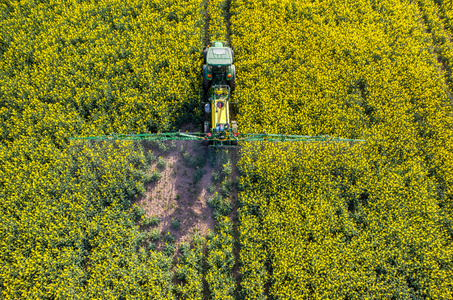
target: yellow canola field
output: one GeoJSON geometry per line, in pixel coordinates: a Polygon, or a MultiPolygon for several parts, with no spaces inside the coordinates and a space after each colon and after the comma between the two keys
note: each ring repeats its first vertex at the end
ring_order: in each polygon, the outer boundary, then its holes
{"type": "MultiPolygon", "coordinates": [[[[2,70],[2,96],[5,102],[4,113],[9,113],[14,109],[21,108],[34,99],[44,103],[58,103],[75,109],[77,113],[90,123],[83,134],[120,132],[129,133],[170,130],[188,108],[192,110],[199,97],[199,74],[204,18],[200,1],[181,2],[172,0],[147,2],[134,0],[125,5],[120,1],[86,1],[79,3],[72,1],[52,1],[48,4],[31,1],[12,4],[1,4],[4,15],[0,32],[2,43],[0,66],[2,70]]],[[[17,133],[12,131],[10,137],[17,133]]]]}
{"type": "Polygon", "coordinates": [[[215,300],[231,300],[235,299],[234,294],[236,287],[235,279],[232,275],[232,273],[235,262],[233,251],[234,244],[233,229],[233,224],[229,218],[230,217],[219,216],[216,221],[218,223],[216,227],[217,233],[208,240],[206,245],[207,251],[207,263],[206,280],[209,287],[210,299],[215,300]]]}
{"type": "Polygon", "coordinates": [[[188,117],[199,101],[201,53],[204,18],[200,1],[155,0],[151,1],[38,1],[0,1],[0,200],[0,299],[175,299],[173,288],[172,260],[160,253],[145,251],[142,246],[147,237],[140,233],[129,211],[131,201],[145,192],[144,183],[149,180],[149,159],[139,145],[127,142],[100,142],[84,143],[67,140],[70,136],[108,134],[112,132],[137,133],[170,129],[188,117]]]}
{"type": "Polygon", "coordinates": [[[228,34],[227,32],[226,11],[227,5],[227,1],[223,0],[209,0],[209,4],[207,8],[207,11],[209,15],[209,28],[208,30],[210,41],[227,41],[228,34]]]}
{"type": "Polygon", "coordinates": [[[453,1],[443,0],[441,1],[436,1],[434,2],[438,5],[437,6],[436,8],[440,11],[440,15],[444,18],[443,19],[445,25],[445,29],[449,31],[450,34],[453,34],[453,1]]]}
{"type": "Polygon", "coordinates": [[[452,238],[453,158],[453,113],[447,74],[432,48],[436,45],[435,34],[430,34],[422,16],[434,10],[436,3],[428,1],[338,1],[290,1],[238,0],[231,3],[231,39],[236,51],[237,85],[235,96],[239,103],[238,124],[242,132],[259,132],[315,135],[326,134],[337,137],[366,139],[365,143],[354,144],[250,144],[243,147],[239,166],[242,170],[239,221],[242,298],[263,300],[267,295],[275,299],[335,299],[410,298],[451,299],[453,282],[452,238]]]}
{"type": "Polygon", "coordinates": [[[241,202],[242,206],[239,210],[239,221],[242,298],[263,299],[266,283],[271,282],[268,294],[277,299],[326,299],[409,298],[413,296],[435,299],[447,299],[451,297],[452,274],[451,223],[449,215],[436,204],[435,183],[429,178],[420,157],[397,165],[370,154],[370,146],[333,143],[323,144],[317,143],[309,144],[295,143],[291,145],[264,143],[260,145],[250,144],[244,147],[240,164],[243,169],[241,202]]]}
{"type": "Polygon", "coordinates": [[[453,31],[450,23],[453,17],[452,13],[453,5],[451,0],[441,4],[432,0],[416,0],[413,4],[418,10],[419,22],[425,25],[425,41],[431,50],[432,54],[435,56],[440,68],[439,67],[439,72],[444,74],[446,83],[449,87],[447,93],[451,101],[453,101],[453,95],[450,94],[453,86],[452,74],[453,70],[453,43],[451,39],[451,35],[453,31]]]}

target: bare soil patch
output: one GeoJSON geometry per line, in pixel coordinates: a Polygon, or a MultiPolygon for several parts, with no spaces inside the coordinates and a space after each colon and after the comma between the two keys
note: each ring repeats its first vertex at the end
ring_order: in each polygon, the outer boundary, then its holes
{"type": "MultiPolygon", "coordinates": [[[[136,202],[145,209],[146,217],[156,216],[161,220],[157,226],[150,226],[141,229],[150,231],[156,229],[161,232],[162,238],[157,243],[157,250],[161,250],[165,242],[164,236],[169,233],[174,237],[176,249],[184,241],[189,242],[194,233],[198,233],[205,238],[209,229],[213,229],[215,224],[212,210],[207,204],[207,200],[211,195],[208,191],[211,181],[212,173],[216,170],[207,163],[208,148],[195,141],[173,141],[173,148],[163,153],[154,147],[144,145],[146,151],[152,150],[156,158],[149,170],[151,174],[158,169],[162,177],[156,182],[148,185],[145,196],[136,202]],[[207,162],[201,168],[193,165],[195,160],[207,162]],[[179,228],[172,227],[172,222],[179,222],[179,228]],[[159,162],[166,161],[164,168],[159,162]]],[[[164,143],[170,146],[170,141],[164,143]]]]}

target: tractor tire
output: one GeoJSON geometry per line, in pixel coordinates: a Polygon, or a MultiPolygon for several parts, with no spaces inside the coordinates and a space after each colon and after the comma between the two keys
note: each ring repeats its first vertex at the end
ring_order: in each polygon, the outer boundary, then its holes
{"type": "Polygon", "coordinates": [[[203,49],[203,59],[205,65],[206,63],[206,61],[208,49],[209,48],[205,47],[203,49]]]}
{"type": "MultiPolygon", "coordinates": [[[[209,123],[210,122],[206,121],[204,123],[204,132],[205,134],[208,133],[210,128],[209,123]]],[[[203,140],[202,143],[203,146],[208,146],[209,144],[209,140],[203,140]]]]}
{"type": "MultiPolygon", "coordinates": [[[[238,133],[237,124],[237,122],[236,121],[232,121],[232,130],[233,134],[234,134],[238,133]]],[[[237,140],[233,140],[231,143],[231,145],[236,146],[237,146],[238,142],[237,140]]]]}
{"type": "Polygon", "coordinates": [[[228,82],[228,84],[230,88],[230,92],[233,93],[235,89],[236,84],[235,83],[235,78],[234,78],[228,82]]]}
{"type": "Polygon", "coordinates": [[[203,86],[203,88],[205,92],[208,91],[212,83],[212,81],[207,79],[206,77],[205,79],[205,69],[208,67],[205,65],[203,65],[202,70],[203,86]]]}
{"type": "Polygon", "coordinates": [[[203,77],[203,89],[206,91],[208,91],[211,86],[212,82],[203,77]]]}
{"type": "Polygon", "coordinates": [[[230,88],[231,94],[234,90],[236,85],[235,84],[236,74],[235,70],[235,66],[233,65],[231,65],[231,67],[233,71],[232,73],[233,73],[232,79],[231,79],[228,81],[227,82],[230,88]]]}

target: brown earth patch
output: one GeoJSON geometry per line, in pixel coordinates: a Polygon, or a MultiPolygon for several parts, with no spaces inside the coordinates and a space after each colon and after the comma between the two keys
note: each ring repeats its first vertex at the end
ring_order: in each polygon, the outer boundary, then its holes
{"type": "MultiPolygon", "coordinates": [[[[154,150],[156,158],[148,170],[151,174],[158,169],[162,177],[157,182],[148,185],[145,196],[136,202],[145,209],[146,217],[157,216],[160,220],[158,225],[142,229],[150,231],[157,228],[162,234],[162,238],[157,244],[157,251],[161,250],[165,242],[164,237],[168,232],[174,237],[176,249],[184,241],[189,242],[191,238],[196,232],[205,238],[208,230],[214,228],[213,210],[207,205],[207,200],[211,195],[208,191],[211,181],[212,173],[216,170],[207,163],[208,148],[197,141],[173,141],[174,148],[164,153],[160,153],[153,147],[145,146],[145,151],[154,150]],[[199,168],[190,165],[189,159],[197,159],[206,161],[203,167],[199,168]],[[166,161],[165,167],[159,170],[159,158],[166,161]],[[179,229],[172,227],[172,221],[179,221],[180,225],[179,229]],[[200,176],[198,169],[202,169],[201,178],[195,179],[197,171],[200,176]]],[[[170,145],[169,141],[164,144],[170,145]]]]}
{"type": "MultiPolygon", "coordinates": [[[[158,170],[162,177],[157,181],[146,185],[145,195],[137,200],[134,204],[138,205],[144,209],[146,218],[158,217],[161,221],[156,225],[141,226],[141,221],[137,222],[141,231],[150,233],[156,230],[161,234],[159,241],[152,241],[148,239],[144,246],[148,243],[154,243],[157,251],[164,251],[166,241],[165,237],[169,233],[173,236],[175,249],[173,256],[174,266],[178,263],[180,245],[184,242],[190,242],[195,233],[206,238],[209,230],[213,231],[216,224],[214,217],[214,210],[208,206],[208,200],[216,192],[222,195],[221,188],[223,182],[237,182],[238,172],[236,165],[238,157],[238,148],[212,148],[202,145],[201,141],[166,141],[164,142],[144,142],[143,146],[146,154],[150,151],[155,157],[149,168],[149,175],[158,170]],[[231,161],[231,172],[227,179],[221,179],[219,183],[219,175],[224,169],[223,163],[227,160],[231,161]],[[178,229],[171,225],[175,220],[179,221],[180,226],[178,229]],[[217,178],[214,183],[213,177],[217,178]]],[[[232,274],[236,280],[238,289],[240,287],[239,249],[237,231],[238,189],[233,183],[228,197],[232,204],[232,211],[229,216],[233,223],[235,242],[233,253],[236,261],[232,274]]],[[[206,281],[203,275],[204,291],[205,297],[210,296],[206,281]]],[[[180,131],[194,132],[194,128],[188,126],[180,131]]],[[[205,244],[203,263],[206,270],[206,246],[205,244]]],[[[175,276],[173,284],[180,284],[175,276]]],[[[238,290],[234,293],[238,297],[238,290]]]]}

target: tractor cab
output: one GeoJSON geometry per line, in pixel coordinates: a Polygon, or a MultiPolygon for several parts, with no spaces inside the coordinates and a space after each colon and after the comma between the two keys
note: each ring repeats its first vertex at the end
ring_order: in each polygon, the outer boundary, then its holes
{"type": "Polygon", "coordinates": [[[206,64],[214,68],[219,68],[231,65],[233,62],[233,56],[232,49],[227,47],[223,47],[222,43],[216,42],[216,45],[213,47],[209,47],[207,48],[206,59],[206,64]]]}
{"type": "Polygon", "coordinates": [[[207,91],[212,85],[229,85],[231,93],[235,88],[235,67],[233,63],[234,53],[233,49],[229,47],[227,42],[219,41],[213,41],[204,48],[203,52],[204,64],[202,69],[203,85],[204,90],[207,91]]]}

